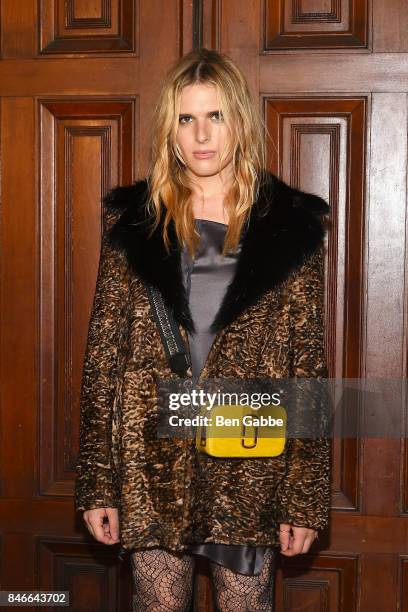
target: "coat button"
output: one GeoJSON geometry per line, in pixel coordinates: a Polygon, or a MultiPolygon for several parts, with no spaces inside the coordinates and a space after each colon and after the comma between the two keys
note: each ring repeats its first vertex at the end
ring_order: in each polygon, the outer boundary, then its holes
{"type": "Polygon", "coordinates": [[[192,385],[192,381],[188,379],[189,380],[186,380],[183,382],[183,386],[186,387],[191,387],[192,385]]]}

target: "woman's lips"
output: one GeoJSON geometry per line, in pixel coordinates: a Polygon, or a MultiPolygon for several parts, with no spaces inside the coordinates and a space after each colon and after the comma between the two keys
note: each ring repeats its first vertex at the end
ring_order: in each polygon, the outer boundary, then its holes
{"type": "Polygon", "coordinates": [[[212,151],[203,153],[198,152],[194,152],[193,155],[198,159],[205,159],[213,157],[216,153],[215,151],[212,151]]]}

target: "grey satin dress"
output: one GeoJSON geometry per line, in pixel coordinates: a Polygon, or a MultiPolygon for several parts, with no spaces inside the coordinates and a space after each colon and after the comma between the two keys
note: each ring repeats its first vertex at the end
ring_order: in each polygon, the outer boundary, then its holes
{"type": "MultiPolygon", "coordinates": [[[[193,384],[197,380],[206,360],[215,336],[209,329],[233,275],[241,246],[241,243],[236,252],[227,254],[222,261],[221,254],[227,226],[223,223],[201,219],[195,219],[196,226],[200,234],[200,243],[193,261],[185,246],[182,251],[181,258],[183,278],[187,292],[190,308],[196,331],[194,335],[189,334],[189,341],[192,365],[193,384]]],[[[257,575],[261,572],[266,546],[235,545],[211,543],[202,544],[190,544],[186,550],[191,553],[201,555],[238,573],[249,575],[257,575]]]]}

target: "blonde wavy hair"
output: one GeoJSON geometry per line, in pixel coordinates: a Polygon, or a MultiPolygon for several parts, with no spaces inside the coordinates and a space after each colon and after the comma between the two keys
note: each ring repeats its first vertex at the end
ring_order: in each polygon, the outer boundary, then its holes
{"type": "Polygon", "coordinates": [[[152,234],[160,222],[162,201],[165,209],[163,228],[163,238],[166,250],[170,251],[168,228],[169,222],[173,219],[179,243],[186,245],[189,252],[193,258],[199,241],[199,235],[195,228],[192,208],[189,204],[192,190],[185,172],[186,167],[176,140],[179,123],[179,112],[182,88],[199,83],[215,86],[221,112],[230,136],[230,147],[221,154],[220,169],[223,160],[233,151],[233,172],[234,180],[224,199],[224,206],[228,213],[229,222],[224,242],[222,255],[237,248],[243,225],[249,217],[251,206],[259,194],[259,180],[265,165],[264,127],[259,112],[253,103],[245,76],[229,57],[216,51],[200,48],[185,55],[172,66],[166,76],[153,114],[151,160],[148,178],[150,195],[147,205],[153,219],[152,234]]]}

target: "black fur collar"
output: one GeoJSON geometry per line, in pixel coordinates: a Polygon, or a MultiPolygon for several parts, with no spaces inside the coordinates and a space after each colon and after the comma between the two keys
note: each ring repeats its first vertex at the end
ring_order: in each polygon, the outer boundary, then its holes
{"type": "MultiPolygon", "coordinates": [[[[287,278],[289,274],[300,266],[320,245],[325,231],[322,216],[329,213],[329,206],[322,198],[291,187],[267,171],[262,182],[259,196],[253,205],[249,223],[243,229],[241,236],[242,246],[234,276],[229,286],[211,327],[212,331],[217,332],[235,319],[238,315],[270,289],[287,278]]],[[[167,255],[161,235],[163,217],[153,236],[148,240],[149,225],[144,204],[148,193],[148,180],[143,179],[129,186],[118,187],[109,192],[103,201],[107,209],[124,211],[109,232],[110,243],[125,253],[131,268],[141,279],[157,286],[161,291],[166,302],[173,310],[175,319],[188,331],[195,331],[182,278],[180,248],[172,221],[168,227],[172,247],[170,255],[167,255]]]]}

